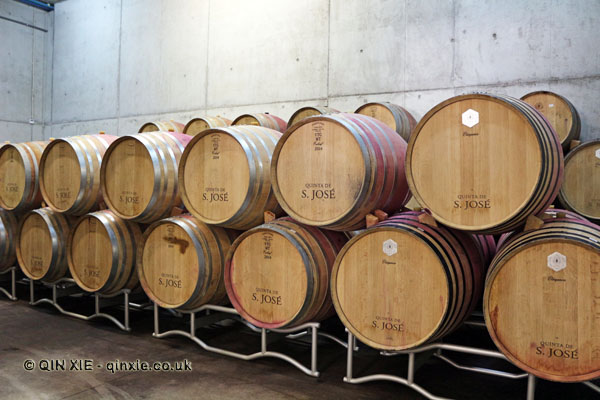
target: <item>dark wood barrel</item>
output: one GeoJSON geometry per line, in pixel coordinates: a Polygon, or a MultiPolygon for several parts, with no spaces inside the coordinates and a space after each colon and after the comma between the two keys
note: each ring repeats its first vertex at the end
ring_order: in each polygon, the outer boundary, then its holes
{"type": "Polygon", "coordinates": [[[118,137],[104,134],[68,137],[54,140],[47,145],[40,160],[40,190],[47,205],[55,211],[76,215],[83,215],[97,208],[102,198],[100,187],[100,170],[103,156],[108,146],[118,137]]]}
{"type": "Polygon", "coordinates": [[[207,225],[188,214],[157,221],[145,231],[142,243],[138,247],[138,269],[140,282],[148,297],[162,307],[192,310],[205,304],[222,304],[226,299],[223,274],[225,258],[233,240],[237,234],[233,231],[218,227],[207,225]]]}
{"type": "Polygon", "coordinates": [[[16,261],[16,245],[18,229],[18,222],[14,213],[6,210],[0,209],[0,272],[4,272],[15,265],[16,261]]]}
{"type": "Polygon", "coordinates": [[[208,117],[202,117],[194,118],[187,123],[183,129],[183,133],[193,136],[206,130],[211,129],[222,127],[231,126],[231,121],[225,118],[217,116],[217,117],[208,117]]]}
{"type": "Polygon", "coordinates": [[[419,222],[420,212],[411,211],[397,214],[352,238],[339,253],[334,265],[331,281],[332,298],[337,314],[348,330],[361,341],[375,348],[385,350],[404,350],[414,348],[441,338],[455,329],[467,318],[481,297],[485,271],[481,254],[472,236],[465,233],[440,226],[434,227],[419,222]]]}
{"type": "Polygon", "coordinates": [[[31,279],[52,282],[64,277],[68,274],[68,266],[66,253],[67,243],[73,221],[67,215],[55,212],[47,207],[30,211],[22,219],[20,223],[16,251],[18,262],[24,274],[31,279]]]}
{"type": "Polygon", "coordinates": [[[253,114],[244,114],[238,117],[233,121],[231,125],[251,125],[260,126],[276,130],[283,133],[287,128],[287,123],[280,118],[274,115],[266,113],[257,113],[253,114]]]}
{"type": "Polygon", "coordinates": [[[293,113],[288,122],[287,125],[289,127],[302,120],[311,116],[327,114],[335,114],[340,112],[332,108],[319,106],[307,106],[299,109],[293,113]]]}
{"type": "Polygon", "coordinates": [[[551,218],[539,229],[520,233],[512,237],[501,248],[491,264],[486,280],[483,302],[485,319],[489,332],[497,347],[519,368],[544,379],[563,382],[586,381],[600,377],[600,290],[600,227],[586,220],[571,218],[551,218]]]}
{"type": "Polygon", "coordinates": [[[101,188],[106,205],[119,217],[144,223],[152,222],[169,216],[173,208],[181,206],[177,178],[178,164],[185,147],[192,137],[184,134],[171,132],[152,132],[133,135],[122,136],[111,144],[105,154],[101,168],[101,188]]]}
{"type": "Polygon", "coordinates": [[[256,326],[270,329],[279,328],[288,328],[308,322],[320,320],[332,314],[332,307],[329,291],[329,280],[332,267],[337,254],[347,239],[343,234],[302,225],[289,218],[282,218],[262,225],[245,232],[236,239],[227,257],[225,273],[225,284],[230,301],[243,318],[256,326]]]}
{"type": "Polygon", "coordinates": [[[182,156],[179,169],[179,184],[183,201],[188,211],[205,223],[241,230],[249,229],[262,223],[265,211],[273,211],[277,216],[283,213],[278,205],[271,187],[270,164],[273,151],[281,135],[279,131],[263,127],[249,126],[234,126],[208,130],[198,134],[190,141],[182,156]]]}
{"type": "Polygon", "coordinates": [[[408,199],[409,192],[404,171],[406,142],[384,123],[365,115],[341,113],[337,114],[316,116],[296,123],[282,137],[275,148],[271,165],[271,177],[274,191],[279,203],[289,216],[302,223],[327,229],[344,231],[360,229],[365,226],[365,216],[374,210],[380,209],[390,214],[400,209],[408,199]]]}
{"type": "Polygon", "coordinates": [[[404,108],[398,105],[387,102],[373,102],[362,105],[354,112],[372,117],[381,121],[399,134],[404,139],[408,141],[412,132],[417,124],[415,118],[404,108]]]}
{"type": "Polygon", "coordinates": [[[0,147],[0,207],[6,210],[17,211],[24,211],[36,208],[41,206],[42,196],[39,190],[39,162],[43,151],[48,142],[35,142],[15,143],[17,144],[6,143],[0,147]]]}
{"type": "Polygon", "coordinates": [[[160,121],[156,121],[148,122],[142,125],[139,130],[139,133],[154,132],[158,131],[169,132],[183,132],[184,124],[171,120],[164,120],[160,121]]]}
{"type": "Polygon", "coordinates": [[[406,156],[406,173],[411,192],[423,208],[430,210],[435,219],[447,226],[476,233],[496,234],[514,230],[523,225],[529,216],[541,213],[552,203],[558,193],[563,179],[563,154],[558,137],[549,122],[530,105],[520,100],[504,96],[484,94],[467,94],[446,100],[429,111],[418,124],[410,139],[406,156]]]}
{"type": "Polygon", "coordinates": [[[67,259],[71,276],[82,289],[89,292],[96,292],[106,295],[114,294],[123,289],[134,289],[138,284],[138,276],[136,266],[136,256],[137,246],[141,239],[142,233],[138,224],[120,218],[107,209],[85,215],[77,221],[71,231],[67,244],[67,259]]]}

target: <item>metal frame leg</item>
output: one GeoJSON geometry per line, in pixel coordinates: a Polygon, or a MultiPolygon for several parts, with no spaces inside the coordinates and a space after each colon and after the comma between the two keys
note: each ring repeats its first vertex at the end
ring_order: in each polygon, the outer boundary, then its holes
{"type": "Polygon", "coordinates": [[[10,279],[9,277],[10,285],[10,292],[6,289],[2,287],[0,287],[0,293],[2,293],[9,299],[13,301],[14,301],[18,300],[16,296],[16,267],[13,266],[8,269],[4,272],[0,274],[1,275],[7,274],[10,273],[10,279]]]}

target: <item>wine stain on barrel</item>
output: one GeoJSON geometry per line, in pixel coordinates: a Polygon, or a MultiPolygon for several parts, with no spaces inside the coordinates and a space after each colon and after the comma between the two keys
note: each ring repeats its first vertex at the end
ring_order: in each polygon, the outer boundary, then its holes
{"type": "Polygon", "coordinates": [[[179,247],[179,249],[181,254],[185,254],[186,251],[189,246],[189,242],[183,239],[179,239],[174,237],[168,237],[166,236],[162,239],[172,244],[180,246],[179,247]]]}

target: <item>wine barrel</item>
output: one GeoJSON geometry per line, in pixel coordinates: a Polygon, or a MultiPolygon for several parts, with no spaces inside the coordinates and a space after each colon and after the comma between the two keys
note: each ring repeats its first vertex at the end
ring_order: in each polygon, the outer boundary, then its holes
{"type": "Polygon", "coordinates": [[[236,239],[227,257],[225,273],[225,284],[230,301],[243,318],[256,326],[269,329],[282,328],[289,328],[308,322],[320,320],[332,314],[332,307],[328,288],[331,269],[336,256],[347,239],[343,234],[302,225],[289,218],[282,218],[262,225],[245,232],[236,239]]]}
{"type": "Polygon", "coordinates": [[[332,108],[327,107],[315,106],[307,106],[299,109],[293,113],[288,122],[287,125],[289,127],[302,120],[311,116],[327,114],[332,114],[339,113],[339,111],[332,108]]]}
{"type": "Polygon", "coordinates": [[[158,131],[169,132],[183,132],[184,124],[171,120],[165,120],[159,121],[148,122],[142,125],[139,130],[138,133],[154,132],[158,131]]]}
{"type": "Polygon", "coordinates": [[[207,303],[219,304],[226,300],[223,276],[225,257],[235,236],[235,232],[218,227],[207,225],[188,214],[157,221],[146,230],[138,250],[137,260],[140,283],[149,298],[163,308],[176,308],[184,310],[192,310],[207,303]]]}
{"type": "Polygon", "coordinates": [[[179,169],[179,184],[183,201],[188,211],[205,223],[241,230],[246,230],[263,223],[265,211],[272,211],[277,215],[282,213],[271,188],[270,163],[273,150],[282,133],[268,128],[253,126],[233,126],[224,128],[207,130],[195,136],[188,145],[182,156],[179,169]]]}
{"type": "Polygon", "coordinates": [[[102,198],[100,190],[100,170],[102,159],[107,148],[118,137],[104,134],[92,135],[77,136],[53,140],[46,147],[41,158],[39,168],[40,191],[47,205],[55,211],[76,215],[83,215],[97,208],[102,198]]]}
{"type": "Polygon", "coordinates": [[[104,210],[88,214],[80,218],[73,227],[69,236],[67,244],[67,260],[71,275],[81,289],[90,292],[96,292],[106,295],[114,294],[123,289],[134,289],[138,284],[138,276],[136,268],[136,255],[137,245],[141,240],[142,233],[140,227],[135,223],[121,219],[109,210],[104,210]]]}
{"type": "Polygon", "coordinates": [[[17,259],[23,273],[32,280],[42,280],[48,282],[55,281],[66,276],[68,272],[68,266],[66,252],[66,246],[72,223],[67,215],[55,212],[47,207],[30,211],[23,218],[20,223],[16,249],[17,259]]]}
{"type": "Polygon", "coordinates": [[[400,106],[387,102],[374,102],[361,105],[354,113],[370,116],[384,123],[399,134],[404,140],[408,141],[417,124],[415,118],[407,110],[400,106]]]}
{"type": "Polygon", "coordinates": [[[378,208],[390,214],[400,209],[408,199],[409,194],[404,171],[406,141],[381,122],[365,115],[341,113],[317,116],[298,122],[284,134],[275,148],[271,165],[271,178],[275,195],[281,206],[289,216],[302,223],[339,231],[356,230],[365,226],[365,215],[378,208]]]}
{"type": "Polygon", "coordinates": [[[254,114],[244,114],[236,118],[231,125],[251,125],[260,126],[276,130],[283,133],[287,129],[287,125],[285,121],[278,117],[271,114],[265,113],[258,113],[254,114]]]}
{"type": "Polygon", "coordinates": [[[529,215],[536,215],[548,208],[558,193],[563,178],[563,155],[557,135],[545,118],[527,103],[510,97],[484,94],[468,94],[446,100],[429,111],[418,124],[410,139],[406,156],[406,173],[411,192],[425,209],[429,209],[436,220],[450,227],[477,233],[496,234],[514,230],[524,224],[529,215]]]}
{"type": "Polygon", "coordinates": [[[518,234],[503,246],[492,262],[486,279],[483,303],[485,320],[489,332],[497,347],[519,368],[544,379],[565,382],[585,381],[600,377],[600,254],[600,227],[584,220],[571,218],[557,218],[548,221],[539,229],[518,234]]]}
{"type": "Polygon", "coordinates": [[[206,130],[211,129],[222,127],[231,126],[231,121],[227,119],[220,117],[200,117],[198,118],[194,118],[187,123],[183,129],[183,133],[188,134],[186,135],[194,136],[206,130]]]}
{"type": "Polygon", "coordinates": [[[7,143],[0,147],[0,207],[6,210],[17,211],[21,211],[30,210],[40,206],[42,198],[39,188],[38,168],[40,159],[47,142],[38,141],[13,144],[7,143]]]}
{"type": "Polygon", "coordinates": [[[565,152],[568,151],[572,140],[576,140],[580,137],[581,123],[580,117],[576,109],[571,102],[562,96],[552,92],[546,91],[536,91],[525,95],[521,99],[534,107],[539,112],[545,116],[553,127],[557,134],[565,152]]]}
{"type": "Polygon", "coordinates": [[[146,223],[155,221],[168,216],[174,207],[180,206],[181,202],[178,190],[177,175],[179,161],[185,147],[192,137],[184,134],[171,132],[152,132],[142,134],[122,136],[111,144],[105,154],[101,167],[101,188],[106,205],[120,218],[146,223]]]}
{"type": "Polygon", "coordinates": [[[456,329],[469,315],[480,299],[482,291],[485,271],[479,250],[471,235],[443,227],[433,227],[419,222],[420,212],[406,212],[397,214],[352,238],[339,253],[334,265],[331,281],[332,297],[336,312],[348,330],[361,341],[377,349],[386,350],[407,350],[438,339],[456,329]]]}
{"type": "Polygon", "coordinates": [[[600,221],[600,138],[580,145],[575,148],[566,156],[565,161],[564,181],[559,192],[558,198],[560,202],[565,208],[578,213],[585,217],[596,221],[600,221]]]}
{"type": "Polygon", "coordinates": [[[16,216],[12,212],[0,209],[0,272],[4,272],[15,265],[16,261],[16,244],[18,229],[18,225],[16,216]]]}

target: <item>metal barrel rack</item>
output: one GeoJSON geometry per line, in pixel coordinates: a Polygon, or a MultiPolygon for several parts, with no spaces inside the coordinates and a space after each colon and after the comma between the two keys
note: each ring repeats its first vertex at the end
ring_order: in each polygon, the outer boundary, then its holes
{"type": "Polygon", "coordinates": [[[318,336],[325,338],[347,348],[347,343],[327,333],[319,331],[320,324],[316,322],[310,322],[288,329],[269,329],[259,328],[244,320],[234,308],[207,304],[193,310],[187,311],[176,310],[176,314],[189,315],[190,321],[189,331],[175,330],[160,332],[159,321],[159,306],[154,302],[154,331],[153,336],[157,338],[163,338],[171,336],[181,336],[186,337],[207,351],[247,361],[268,357],[281,359],[289,363],[307,375],[313,377],[319,377],[320,373],[317,368],[318,336]],[[196,335],[196,329],[207,326],[226,319],[231,319],[241,322],[255,332],[260,333],[261,339],[260,351],[250,354],[244,354],[212,346],[208,344],[196,335]],[[294,340],[310,335],[311,356],[310,367],[305,366],[297,360],[286,354],[268,350],[267,339],[268,333],[284,334],[286,339],[294,340]]]}
{"type": "Polygon", "coordinates": [[[146,309],[151,306],[150,302],[140,304],[129,301],[133,295],[131,289],[124,289],[110,295],[104,295],[97,293],[91,293],[83,291],[78,287],[72,278],[63,278],[53,282],[40,282],[40,284],[52,289],[52,298],[45,298],[35,299],[35,288],[36,284],[33,280],[29,280],[30,296],[29,304],[33,306],[46,303],[54,306],[62,314],[75,318],[87,321],[99,318],[106,319],[115,324],[120,330],[131,332],[130,321],[130,310],[135,309],[139,310],[146,309]],[[59,299],[69,296],[73,297],[94,296],[94,313],[87,315],[65,310],[59,303],[59,299]],[[115,305],[123,305],[124,311],[123,322],[109,314],[101,312],[101,308],[115,305]]]}
{"type": "Polygon", "coordinates": [[[3,282],[8,282],[10,286],[10,291],[4,288],[5,287],[0,287],[0,293],[2,293],[10,299],[10,300],[15,301],[17,300],[16,291],[16,272],[17,268],[14,266],[1,273],[0,271],[0,276],[5,279],[0,279],[0,282],[5,283],[3,282]],[[10,275],[7,280],[4,277],[4,275],[10,275]]]}

